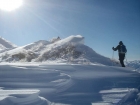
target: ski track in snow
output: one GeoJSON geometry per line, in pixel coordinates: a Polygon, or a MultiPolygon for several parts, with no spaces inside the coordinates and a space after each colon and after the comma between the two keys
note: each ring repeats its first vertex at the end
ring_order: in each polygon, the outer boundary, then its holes
{"type": "Polygon", "coordinates": [[[55,64],[51,65],[47,64],[1,64],[0,67],[0,105],[114,105],[122,99],[128,91],[132,88],[136,88],[139,83],[140,85],[140,76],[138,73],[134,72],[129,68],[123,68],[107,66],[95,65],[79,65],[55,64]]]}

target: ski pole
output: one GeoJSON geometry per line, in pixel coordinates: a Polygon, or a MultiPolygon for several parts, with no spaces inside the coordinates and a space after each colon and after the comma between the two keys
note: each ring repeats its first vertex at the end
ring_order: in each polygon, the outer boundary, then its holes
{"type": "Polygon", "coordinates": [[[126,63],[127,61],[127,56],[126,58],[127,52],[125,55],[126,63]]]}
{"type": "Polygon", "coordinates": [[[114,51],[113,49],[112,60],[112,67],[114,63],[114,61],[113,63],[114,55],[114,51]]]}
{"type": "Polygon", "coordinates": [[[127,63],[127,55],[126,57],[127,53],[126,52],[125,57],[127,66],[129,67],[129,63],[127,63]]]}

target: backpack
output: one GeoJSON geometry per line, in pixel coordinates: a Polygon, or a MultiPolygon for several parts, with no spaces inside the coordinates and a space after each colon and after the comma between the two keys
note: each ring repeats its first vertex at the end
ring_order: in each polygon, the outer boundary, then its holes
{"type": "Polygon", "coordinates": [[[125,54],[127,51],[126,46],[124,45],[120,45],[120,53],[121,53],[125,54]]]}

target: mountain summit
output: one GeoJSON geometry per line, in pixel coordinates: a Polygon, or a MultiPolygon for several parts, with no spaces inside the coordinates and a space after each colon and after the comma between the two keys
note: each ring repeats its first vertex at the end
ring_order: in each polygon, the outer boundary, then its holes
{"type": "Polygon", "coordinates": [[[0,38],[0,50],[3,50],[11,48],[18,47],[5,39],[1,37],[0,38]]]}

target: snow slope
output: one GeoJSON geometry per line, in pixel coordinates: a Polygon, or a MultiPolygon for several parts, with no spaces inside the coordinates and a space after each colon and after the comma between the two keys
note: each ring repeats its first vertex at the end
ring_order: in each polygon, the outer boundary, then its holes
{"type": "Polygon", "coordinates": [[[105,66],[96,64],[92,65],[70,64],[60,64],[34,63],[14,63],[16,64],[8,63],[1,63],[0,66],[0,105],[131,105],[129,104],[125,104],[125,100],[129,99],[132,96],[130,90],[136,89],[140,84],[140,74],[134,71],[130,68],[126,68],[109,66],[105,66]],[[122,102],[124,104],[118,104],[122,102]]]}
{"type": "Polygon", "coordinates": [[[5,50],[5,49],[17,47],[17,46],[13,44],[5,39],[1,37],[0,38],[0,50],[5,50]]]}
{"type": "MultiPolygon", "coordinates": [[[[51,61],[55,62],[57,61],[75,63],[83,63],[85,64],[90,63],[94,63],[106,65],[112,65],[112,63],[111,59],[108,58],[101,55],[97,53],[92,49],[84,44],[84,37],[81,36],[81,35],[78,35],[74,36],[70,36],[66,38],[61,40],[51,41],[52,42],[48,41],[40,40],[40,41],[23,46],[17,48],[1,53],[0,54],[0,61],[3,62],[42,62],[51,61]]],[[[117,65],[116,63],[115,65],[117,65]]]]}
{"type": "Polygon", "coordinates": [[[26,45],[21,48],[28,50],[39,53],[41,50],[45,49],[46,46],[51,43],[51,42],[43,40],[39,40],[39,41],[26,45]]]}

